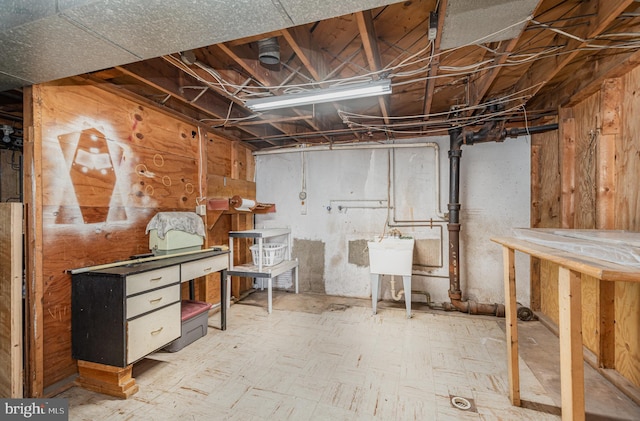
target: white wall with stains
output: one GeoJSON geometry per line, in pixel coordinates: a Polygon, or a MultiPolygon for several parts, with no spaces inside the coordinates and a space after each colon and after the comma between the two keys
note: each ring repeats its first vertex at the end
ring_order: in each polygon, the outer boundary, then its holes
{"type": "MultiPolygon", "coordinates": [[[[277,213],[256,215],[256,227],[291,227],[294,239],[321,241],[324,245],[324,285],[326,294],[367,298],[371,293],[368,265],[350,263],[349,250],[359,240],[369,240],[390,230],[385,222],[389,221],[404,234],[418,239],[434,239],[442,242],[442,259],[440,268],[414,268],[413,289],[428,292],[434,302],[448,301],[447,229],[437,209],[447,213],[449,170],[447,153],[449,145],[448,137],[414,139],[400,143],[418,143],[433,142],[439,145],[440,189],[440,205],[436,200],[437,187],[436,150],[431,147],[314,151],[256,155],[257,201],[276,203],[277,213]],[[301,190],[307,193],[303,202],[299,196],[301,190]]],[[[512,227],[528,227],[530,218],[530,145],[527,137],[504,141],[463,147],[461,166],[461,287],[464,297],[487,303],[504,302],[501,247],[489,240],[491,236],[510,235],[512,227]]],[[[526,306],[529,302],[529,268],[527,256],[518,256],[518,300],[526,306]]],[[[390,300],[389,283],[390,277],[384,276],[382,297],[390,300]]],[[[414,295],[413,301],[424,301],[424,296],[414,295]]]]}

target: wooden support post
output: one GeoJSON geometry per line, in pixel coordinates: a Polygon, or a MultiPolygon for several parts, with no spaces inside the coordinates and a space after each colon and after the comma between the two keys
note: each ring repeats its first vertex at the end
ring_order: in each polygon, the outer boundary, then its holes
{"type": "MultiPolygon", "coordinates": [[[[543,167],[540,156],[541,152],[541,145],[531,145],[531,216],[530,223],[532,228],[540,227],[541,218],[541,192],[540,171],[543,167]]],[[[541,298],[540,259],[530,257],[530,309],[538,312],[541,308],[541,298]]]]}
{"type": "Polygon", "coordinates": [[[583,350],[581,312],[581,277],[580,273],[560,266],[559,271],[559,336],[561,360],[560,365],[562,412],[562,420],[585,420],[583,350]]]}
{"type": "Polygon", "coordinates": [[[42,101],[40,84],[25,88],[24,93],[25,134],[24,147],[24,165],[25,239],[25,272],[26,284],[25,317],[25,390],[28,397],[37,398],[43,396],[44,384],[44,344],[43,327],[44,323],[43,312],[44,289],[43,272],[43,215],[42,144],[42,101]]]}
{"type": "Polygon", "coordinates": [[[520,394],[519,373],[518,348],[517,310],[516,299],[515,253],[514,250],[503,246],[504,281],[505,291],[505,320],[507,344],[508,367],[509,393],[512,405],[521,406],[520,394]]]}
{"type": "Polygon", "coordinates": [[[140,389],[132,376],[132,365],[122,368],[78,360],[79,377],[75,380],[79,385],[87,389],[112,396],[127,399],[140,389]]]}
{"type": "MultiPolygon", "coordinates": [[[[601,92],[602,127],[597,149],[597,164],[596,168],[597,180],[596,209],[596,229],[616,229],[615,217],[616,197],[616,150],[617,140],[621,132],[621,115],[620,108],[623,101],[623,86],[622,79],[608,79],[603,82],[601,92]]],[[[598,331],[598,348],[597,352],[598,364],[601,368],[615,368],[615,283],[599,280],[598,285],[598,303],[597,307],[599,324],[598,331]]]]}
{"type": "Polygon", "coordinates": [[[571,109],[561,109],[560,114],[561,120],[559,150],[561,157],[561,213],[561,228],[574,228],[575,199],[575,157],[576,153],[575,148],[576,133],[575,120],[573,117],[571,109]]]}

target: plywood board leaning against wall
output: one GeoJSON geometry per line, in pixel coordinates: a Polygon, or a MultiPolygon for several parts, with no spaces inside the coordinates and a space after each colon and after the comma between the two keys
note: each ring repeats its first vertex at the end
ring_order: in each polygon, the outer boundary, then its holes
{"type": "Polygon", "coordinates": [[[206,140],[208,134],[205,128],[157,108],[145,100],[136,101],[74,78],[33,87],[33,108],[27,111],[34,117],[34,126],[42,128],[34,140],[42,151],[36,159],[41,161],[42,171],[34,176],[42,181],[42,186],[34,195],[37,207],[42,211],[42,279],[35,282],[42,282],[42,353],[46,358],[41,375],[44,389],[58,383],[67,383],[77,371],[76,363],[71,357],[71,314],[69,269],[124,260],[133,255],[149,252],[148,237],[145,232],[148,221],[159,211],[193,211],[206,194],[206,163],[230,162],[221,166],[211,165],[212,169],[231,177],[231,142],[221,138],[211,145],[206,140]],[[204,165],[200,154],[208,156],[204,165]]]}
{"type": "Polygon", "coordinates": [[[0,398],[19,398],[23,396],[22,319],[22,302],[23,268],[22,254],[23,248],[22,233],[23,229],[23,212],[22,203],[0,203],[0,345],[0,398]]]}

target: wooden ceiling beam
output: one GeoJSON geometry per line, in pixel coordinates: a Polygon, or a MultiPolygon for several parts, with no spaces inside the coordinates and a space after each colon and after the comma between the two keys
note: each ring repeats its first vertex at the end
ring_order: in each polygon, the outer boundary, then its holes
{"type": "Polygon", "coordinates": [[[280,31],[282,35],[314,80],[320,82],[326,79],[329,73],[329,67],[321,51],[313,40],[312,35],[305,26],[299,26],[280,31]]]}
{"type": "MultiPolygon", "coordinates": [[[[220,97],[212,93],[206,93],[194,102],[186,98],[181,90],[182,86],[179,82],[187,77],[193,79],[193,83],[198,83],[196,80],[184,73],[171,72],[170,67],[166,66],[160,66],[158,61],[150,60],[143,63],[140,62],[122,66],[115,67],[124,74],[129,76],[162,92],[165,93],[215,119],[223,120],[226,116],[228,104],[224,104],[220,97]]],[[[240,128],[251,136],[257,136],[262,133],[248,128],[240,128]]]]}
{"type": "MultiPolygon", "coordinates": [[[[356,12],[355,15],[364,51],[371,71],[374,72],[378,72],[382,67],[380,52],[373,22],[373,18],[370,9],[362,12],[356,12]]],[[[386,125],[390,125],[389,115],[388,96],[379,96],[378,101],[382,116],[386,125]]],[[[379,74],[373,79],[380,79],[379,74]]]]}
{"type": "Polygon", "coordinates": [[[577,104],[600,90],[603,82],[608,79],[617,78],[622,76],[640,65],[640,51],[633,52],[611,56],[599,57],[594,61],[585,66],[580,66],[576,73],[562,84],[552,91],[540,96],[535,97],[531,102],[531,107],[535,108],[543,105],[548,108],[571,107],[577,104]]]}
{"type": "Polygon", "coordinates": [[[481,72],[477,78],[470,84],[469,101],[469,106],[472,107],[476,106],[482,102],[485,96],[499,75],[501,66],[507,61],[510,53],[512,53],[518,43],[519,37],[517,37],[506,43],[502,43],[497,55],[493,61],[492,67],[489,69],[481,72]]]}
{"type": "MultiPolygon", "coordinates": [[[[261,66],[258,59],[245,59],[242,57],[251,57],[254,55],[252,51],[247,51],[247,46],[240,46],[233,49],[223,43],[216,45],[245,71],[250,76],[266,87],[279,87],[282,83],[278,78],[273,75],[271,71],[261,66]]],[[[319,132],[323,131],[317,124],[313,118],[309,118],[304,120],[309,127],[313,130],[319,132]]],[[[296,130],[295,134],[291,131],[283,130],[283,134],[287,136],[292,136],[298,133],[296,130]]],[[[292,110],[299,115],[304,115],[303,113],[295,109],[292,110]]],[[[325,140],[329,141],[331,140],[325,137],[325,140]]],[[[300,126],[294,126],[298,129],[300,126]]]]}
{"type": "MultiPolygon", "coordinates": [[[[583,17],[587,24],[573,27],[568,31],[576,38],[558,34],[566,39],[564,50],[568,53],[555,56],[551,59],[537,61],[533,63],[514,86],[513,92],[524,92],[530,97],[534,96],[580,54],[581,49],[588,45],[588,40],[598,36],[629,6],[635,1],[633,0],[595,0],[582,3],[574,9],[572,16],[583,17]]],[[[568,25],[572,21],[567,19],[564,25],[568,25]]],[[[560,25],[557,29],[563,29],[560,25]]]]}
{"type": "Polygon", "coordinates": [[[436,12],[438,13],[437,28],[436,38],[432,41],[434,44],[432,51],[432,56],[428,73],[428,77],[426,81],[422,114],[424,115],[426,120],[431,111],[436,84],[436,78],[439,72],[440,56],[441,52],[440,47],[443,31],[448,0],[442,0],[436,12]]]}

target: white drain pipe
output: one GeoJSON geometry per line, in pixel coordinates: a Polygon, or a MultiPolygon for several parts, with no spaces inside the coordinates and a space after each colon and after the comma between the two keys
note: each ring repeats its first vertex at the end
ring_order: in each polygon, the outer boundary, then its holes
{"type": "Polygon", "coordinates": [[[397,301],[401,300],[403,295],[404,295],[405,291],[403,290],[398,291],[397,295],[396,296],[395,287],[395,275],[391,275],[391,279],[390,283],[391,289],[390,291],[392,296],[395,301],[397,301]]]}

